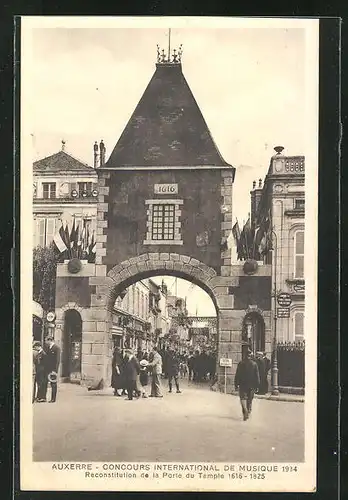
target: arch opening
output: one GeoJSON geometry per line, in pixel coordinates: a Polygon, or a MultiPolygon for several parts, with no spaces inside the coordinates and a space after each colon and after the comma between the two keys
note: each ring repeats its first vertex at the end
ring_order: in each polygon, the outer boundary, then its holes
{"type": "Polygon", "coordinates": [[[169,272],[164,273],[158,270],[134,276],[130,279],[123,281],[115,290],[112,297],[116,297],[111,315],[112,319],[111,330],[113,348],[131,349],[138,358],[151,355],[153,345],[157,346],[162,357],[164,376],[166,372],[166,355],[172,350],[180,361],[183,377],[194,382],[209,382],[215,377],[217,361],[218,341],[218,328],[217,307],[216,303],[203,287],[199,283],[197,279],[183,279],[183,273],[169,272]]]}
{"type": "Polygon", "coordinates": [[[64,317],[63,343],[62,358],[62,369],[61,376],[65,379],[71,381],[80,380],[81,376],[81,365],[82,343],[82,319],[80,313],[74,309],[70,309],[65,312],[64,317]]]}
{"type": "Polygon", "coordinates": [[[262,316],[259,312],[250,312],[245,315],[243,320],[242,331],[242,355],[244,356],[249,348],[252,352],[255,357],[257,351],[264,352],[265,350],[265,325],[264,320],[262,316]]]}

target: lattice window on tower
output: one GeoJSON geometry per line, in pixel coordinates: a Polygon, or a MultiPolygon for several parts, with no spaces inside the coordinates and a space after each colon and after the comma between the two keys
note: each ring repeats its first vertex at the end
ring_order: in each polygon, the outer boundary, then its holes
{"type": "Polygon", "coordinates": [[[157,200],[146,200],[145,203],[147,206],[147,231],[146,238],[144,242],[145,245],[181,245],[183,244],[181,232],[181,221],[180,223],[181,211],[180,206],[183,204],[183,200],[172,199],[170,200],[159,199],[157,200]]]}

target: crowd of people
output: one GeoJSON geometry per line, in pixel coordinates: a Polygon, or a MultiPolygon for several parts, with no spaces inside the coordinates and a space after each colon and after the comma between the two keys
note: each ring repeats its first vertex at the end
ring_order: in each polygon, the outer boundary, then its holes
{"type": "Polygon", "coordinates": [[[50,385],[50,398],[48,402],[52,403],[56,402],[57,394],[57,384],[58,370],[60,362],[60,350],[59,346],[55,344],[53,337],[49,336],[45,339],[43,346],[40,341],[33,341],[33,393],[32,402],[42,403],[47,401],[48,389],[50,385]]]}
{"type": "Polygon", "coordinates": [[[216,367],[216,357],[211,353],[203,351],[188,352],[182,353],[171,347],[160,349],[156,347],[152,348],[151,352],[145,352],[139,351],[135,354],[131,349],[125,349],[122,354],[120,347],[116,347],[113,354],[112,365],[112,372],[111,385],[113,388],[115,396],[127,396],[127,399],[131,400],[135,397],[163,397],[162,392],[163,379],[167,380],[169,393],[173,393],[173,384],[177,393],[181,393],[180,386],[180,379],[186,379],[196,382],[212,381],[215,379],[216,367]]]}
{"type": "MultiPolygon", "coordinates": [[[[169,394],[173,392],[173,385],[175,385],[176,393],[181,393],[180,384],[180,378],[197,383],[210,381],[212,387],[216,382],[216,353],[199,350],[181,353],[170,346],[163,349],[153,346],[150,352],[139,351],[135,354],[130,348],[123,351],[117,346],[113,351],[111,384],[115,396],[126,396],[127,401],[141,397],[145,398],[150,397],[163,398],[162,392],[163,380],[167,380],[169,394]]],[[[244,421],[248,419],[252,410],[252,403],[255,393],[264,395],[268,393],[268,375],[272,364],[264,352],[257,352],[255,356],[249,349],[238,364],[234,380],[235,388],[239,393],[244,421]]],[[[43,345],[38,341],[33,341],[33,402],[56,402],[57,394],[57,380],[60,361],[60,348],[49,335],[45,340],[43,345]],[[50,387],[50,399],[46,398],[50,387]]]]}

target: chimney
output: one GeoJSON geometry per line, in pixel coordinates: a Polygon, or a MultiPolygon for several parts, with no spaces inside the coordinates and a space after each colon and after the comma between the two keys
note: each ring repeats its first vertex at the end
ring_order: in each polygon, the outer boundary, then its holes
{"type": "Polygon", "coordinates": [[[253,189],[250,193],[251,197],[251,215],[250,213],[251,224],[255,226],[257,224],[259,204],[261,199],[263,189],[262,186],[262,179],[259,179],[258,187],[256,187],[256,181],[253,181],[253,189]]]}
{"type": "Polygon", "coordinates": [[[94,168],[96,169],[98,166],[98,148],[99,150],[98,146],[97,141],[95,141],[94,146],[94,168]]]}
{"type": "Polygon", "coordinates": [[[105,155],[106,149],[103,141],[102,139],[99,146],[100,150],[100,166],[104,165],[105,163],[105,155]]]}

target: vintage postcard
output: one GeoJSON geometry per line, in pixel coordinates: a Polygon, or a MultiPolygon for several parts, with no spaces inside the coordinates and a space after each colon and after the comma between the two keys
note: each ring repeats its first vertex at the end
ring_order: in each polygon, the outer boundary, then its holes
{"type": "Polygon", "coordinates": [[[21,17],[21,239],[20,488],[33,491],[246,491],[311,492],[316,490],[317,298],[318,83],[319,21],[314,19],[157,17],[49,17],[21,17]]]}

